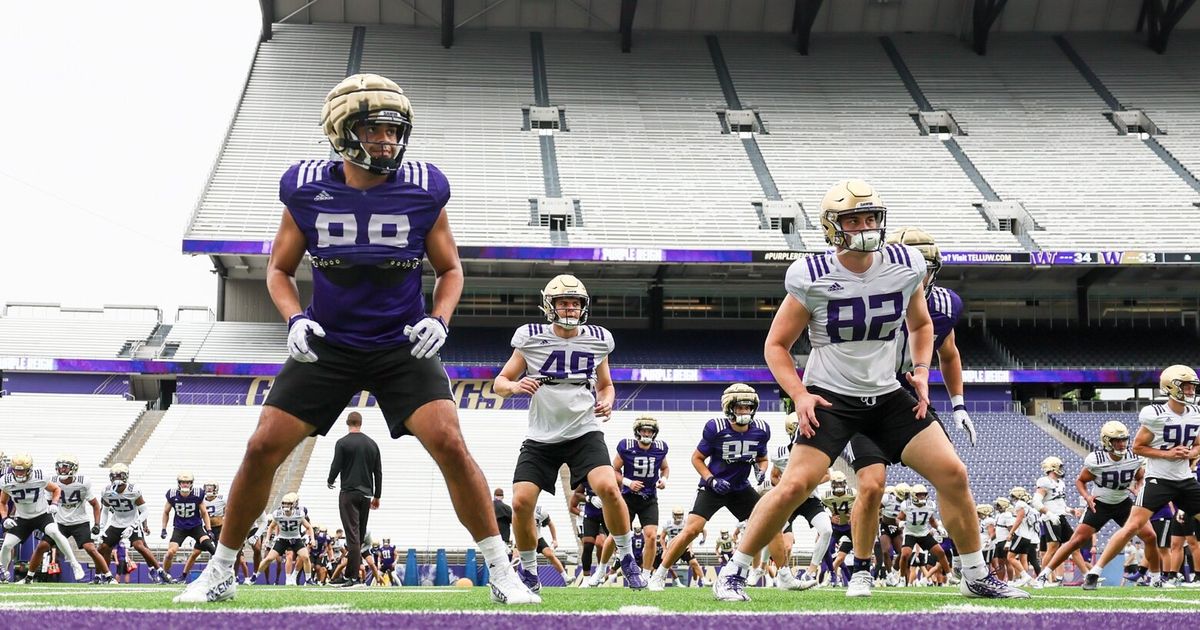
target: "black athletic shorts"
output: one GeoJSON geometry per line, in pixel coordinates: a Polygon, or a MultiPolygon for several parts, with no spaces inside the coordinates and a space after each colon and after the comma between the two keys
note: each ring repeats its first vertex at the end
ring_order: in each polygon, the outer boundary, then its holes
{"type": "MultiPolygon", "coordinates": [[[[79,549],[83,549],[84,545],[88,544],[92,542],[91,527],[88,522],[67,525],[63,524],[57,525],[64,538],[73,540],[79,549]]],[[[71,551],[64,549],[61,552],[65,554],[71,551]]],[[[52,545],[54,541],[48,540],[52,545]]]]}
{"type": "Polygon", "coordinates": [[[641,527],[657,527],[659,523],[659,508],[657,495],[649,497],[633,492],[628,492],[623,495],[629,513],[631,526],[636,518],[641,527]]]}
{"type": "Polygon", "coordinates": [[[923,536],[916,536],[905,533],[902,544],[902,548],[913,548],[918,546],[923,550],[927,552],[932,551],[933,547],[939,545],[931,534],[927,534],[923,536]]]}
{"type": "Polygon", "coordinates": [[[570,483],[571,489],[577,487],[586,479],[589,472],[598,467],[612,465],[602,431],[593,431],[576,438],[556,443],[544,443],[526,439],[522,444],[514,472],[513,483],[530,482],[535,484],[541,489],[553,495],[559,476],[559,470],[564,463],[569,467],[571,476],[570,483]]]}
{"type": "Polygon", "coordinates": [[[203,536],[207,538],[208,534],[201,524],[188,529],[177,527],[173,529],[169,542],[178,545],[182,545],[189,537],[193,539],[194,544],[198,544],[203,536]]]}
{"type": "Polygon", "coordinates": [[[1123,526],[1128,519],[1134,500],[1130,497],[1117,504],[1109,504],[1099,500],[1094,501],[1096,510],[1087,509],[1080,523],[1089,526],[1098,532],[1111,520],[1119,527],[1123,526]]]}
{"type": "Polygon", "coordinates": [[[299,551],[308,547],[303,538],[288,539],[282,538],[277,538],[271,550],[278,553],[281,557],[285,555],[288,550],[298,555],[299,551]]]}
{"type": "Polygon", "coordinates": [[[816,516],[824,511],[821,501],[815,497],[811,496],[800,504],[789,517],[787,523],[783,529],[783,533],[789,533],[793,531],[793,522],[799,516],[804,517],[809,526],[813,527],[813,520],[816,516]]]}
{"type": "Polygon", "coordinates": [[[1034,556],[1037,552],[1037,543],[1029,539],[1019,536],[1013,539],[1014,543],[1008,548],[1008,553],[1019,556],[1023,555],[1034,556]]]}
{"type": "Polygon", "coordinates": [[[695,501],[690,513],[710,521],[714,514],[722,508],[728,509],[738,522],[748,519],[760,496],[753,487],[746,488],[721,495],[706,488],[698,489],[695,501]]]}
{"type": "Polygon", "coordinates": [[[1171,519],[1163,519],[1150,521],[1153,530],[1157,541],[1158,548],[1166,548],[1170,547],[1171,525],[1174,521],[1172,517],[1171,519]]]}
{"type": "Polygon", "coordinates": [[[1065,515],[1060,515],[1056,520],[1043,521],[1042,540],[1043,543],[1060,543],[1068,541],[1071,537],[1073,529],[1070,525],[1065,515]]]}
{"type": "Polygon", "coordinates": [[[582,520],[582,537],[594,538],[599,534],[603,534],[607,535],[608,531],[603,520],[584,517],[582,520]]]}
{"type": "Polygon", "coordinates": [[[995,557],[996,552],[995,548],[989,549],[985,549],[982,550],[983,559],[985,560],[985,564],[990,565],[995,557]]]}
{"type": "Polygon", "coordinates": [[[16,522],[16,527],[6,532],[8,534],[14,535],[23,541],[27,538],[35,531],[45,532],[45,527],[55,523],[52,516],[48,511],[30,518],[25,518],[13,515],[13,517],[16,522]]]}
{"type": "Polygon", "coordinates": [[[1200,482],[1193,478],[1182,480],[1175,480],[1147,477],[1141,491],[1137,497],[1135,505],[1145,508],[1154,513],[1169,502],[1173,502],[1175,509],[1191,514],[1200,513],[1200,482]]]}
{"type": "Polygon", "coordinates": [[[853,436],[850,440],[846,454],[852,463],[852,467],[856,473],[862,469],[875,464],[880,464],[886,467],[892,463],[882,449],[870,438],[860,433],[853,436]]]}
{"type": "Polygon", "coordinates": [[[1006,559],[1008,551],[1007,547],[1008,545],[1007,540],[995,541],[995,555],[1002,559],[1006,559]]]}
{"type": "Polygon", "coordinates": [[[374,395],[390,429],[391,437],[396,438],[409,433],[404,423],[421,406],[434,400],[453,400],[449,379],[438,357],[418,359],[411,355],[411,347],[407,345],[376,350],[355,349],[331,344],[318,337],[308,336],[310,347],[318,356],[317,362],[303,363],[289,358],[276,378],[264,404],[276,407],[313,426],[313,436],[326,434],[354,397],[365,389],[374,395]]]}
{"type": "Polygon", "coordinates": [[[890,538],[894,538],[902,534],[902,528],[896,521],[888,522],[882,519],[880,522],[879,535],[890,538]]]}
{"type": "Polygon", "coordinates": [[[129,538],[130,544],[144,539],[139,525],[134,525],[129,527],[125,527],[109,526],[104,530],[102,538],[102,543],[114,549],[121,541],[126,530],[130,530],[129,538]]]}
{"type": "Polygon", "coordinates": [[[889,463],[900,463],[902,452],[913,437],[935,422],[942,426],[936,414],[931,407],[923,420],[915,418],[912,409],[917,403],[907,391],[899,389],[880,396],[866,397],[842,395],[813,385],[807,389],[811,393],[818,394],[831,403],[833,407],[817,407],[815,412],[820,425],[811,439],[798,430],[795,435],[795,443],[814,447],[826,454],[834,462],[854,436],[861,433],[876,444],[889,463]]]}
{"type": "Polygon", "coordinates": [[[1195,521],[1191,515],[1185,515],[1182,522],[1173,518],[1171,529],[1171,535],[1181,537],[1194,536],[1196,532],[1195,525],[1195,521]]]}
{"type": "Polygon", "coordinates": [[[853,544],[851,540],[847,539],[844,539],[838,544],[837,549],[838,553],[852,554],[853,550],[853,544]]]}
{"type": "Polygon", "coordinates": [[[542,537],[539,537],[537,542],[536,553],[540,554],[545,550],[550,548],[552,552],[554,551],[550,544],[542,537]]]}

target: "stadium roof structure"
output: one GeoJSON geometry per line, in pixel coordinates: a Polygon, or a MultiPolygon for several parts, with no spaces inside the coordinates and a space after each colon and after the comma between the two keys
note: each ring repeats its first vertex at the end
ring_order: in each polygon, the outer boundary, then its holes
{"type": "Polygon", "coordinates": [[[1148,45],[1162,53],[1173,29],[1200,29],[1200,14],[1188,11],[1197,0],[830,0],[555,0],[262,0],[262,40],[270,39],[273,23],[389,25],[441,29],[443,46],[452,46],[457,29],[578,29],[621,33],[621,49],[629,51],[634,32],[661,31],[795,33],[799,51],[806,53],[811,33],[879,33],[924,32],[957,34],[972,42],[978,53],[985,54],[988,32],[1023,32],[1130,31],[1146,32],[1148,45]]]}

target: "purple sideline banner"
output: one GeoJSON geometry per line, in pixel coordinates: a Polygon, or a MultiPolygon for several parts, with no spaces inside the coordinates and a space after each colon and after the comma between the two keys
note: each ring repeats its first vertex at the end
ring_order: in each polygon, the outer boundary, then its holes
{"type": "MultiPolygon", "coordinates": [[[[461,258],[492,260],[556,260],[606,262],[703,263],[789,263],[812,252],[785,250],[676,249],[645,247],[583,247],[459,246],[461,258]]],[[[1200,264],[1200,252],[1161,252],[1138,250],[1074,251],[997,252],[942,250],[943,263],[947,265],[1019,265],[1052,266],[1074,265],[1117,266],[1168,264],[1200,264]]],[[[201,254],[269,255],[272,243],[268,241],[223,241],[184,239],[182,247],[184,253],[201,254]]]]}
{"type": "Polygon", "coordinates": [[[9,371],[4,374],[0,389],[12,393],[77,394],[102,395],[127,395],[130,391],[128,374],[105,374],[101,373],[77,374],[44,373],[38,372],[17,372],[9,371]]]}

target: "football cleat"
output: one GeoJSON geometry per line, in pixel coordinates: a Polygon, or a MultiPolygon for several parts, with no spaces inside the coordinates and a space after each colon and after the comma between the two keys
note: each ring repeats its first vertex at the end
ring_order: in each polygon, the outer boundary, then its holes
{"type": "Polygon", "coordinates": [[[806,571],[803,576],[798,579],[801,587],[800,590],[806,590],[820,585],[820,581],[817,576],[806,571]]]}
{"type": "Polygon", "coordinates": [[[508,605],[541,604],[540,596],[529,589],[518,574],[515,567],[500,566],[490,572],[490,580],[491,600],[495,603],[500,603],[508,605]]]}
{"type": "Polygon", "coordinates": [[[214,563],[210,562],[198,578],[189,584],[182,593],[173,598],[173,603],[204,603],[231,600],[235,598],[237,583],[232,567],[223,568],[214,563]]]}
{"type": "Polygon", "coordinates": [[[1083,590],[1097,590],[1098,586],[1099,586],[1100,576],[1088,572],[1085,577],[1082,587],[1083,590]]]}
{"type": "Polygon", "coordinates": [[[626,583],[628,587],[634,590],[641,590],[647,587],[647,581],[642,572],[641,568],[633,554],[626,554],[621,560],[621,570],[625,577],[626,583]]]}
{"type": "Polygon", "coordinates": [[[815,584],[815,582],[807,586],[799,580],[796,577],[790,568],[785,567],[779,570],[776,577],[775,587],[781,590],[792,591],[798,591],[805,590],[815,584]]]}
{"type": "Polygon", "coordinates": [[[746,586],[759,586],[764,576],[764,571],[760,568],[754,568],[750,570],[749,576],[746,581],[746,586]]]}
{"type": "Polygon", "coordinates": [[[1033,589],[1043,589],[1049,587],[1049,578],[1045,575],[1039,575],[1033,583],[1033,589]]]}
{"type": "Polygon", "coordinates": [[[857,571],[851,576],[846,593],[846,597],[870,597],[872,593],[872,589],[874,581],[869,571],[857,571]]]}
{"type": "Polygon", "coordinates": [[[714,597],[720,601],[751,601],[745,590],[749,571],[738,567],[735,563],[729,562],[722,569],[713,585],[714,597]]]}
{"type": "Polygon", "coordinates": [[[652,574],[648,582],[648,590],[652,592],[660,592],[665,590],[665,575],[659,574],[657,571],[652,574]]]}
{"type": "Polygon", "coordinates": [[[1156,588],[1173,589],[1177,586],[1169,579],[1160,576],[1159,578],[1155,580],[1151,583],[1151,587],[1156,588]]]}
{"type": "Polygon", "coordinates": [[[538,594],[541,588],[540,580],[537,574],[524,568],[519,561],[513,568],[523,584],[533,593],[538,594]]]}
{"type": "Polygon", "coordinates": [[[596,588],[603,585],[607,576],[607,571],[605,567],[601,566],[596,568],[591,575],[586,577],[580,585],[581,588],[596,588]]]}
{"type": "Polygon", "coordinates": [[[964,579],[959,585],[960,592],[967,597],[1003,599],[1014,599],[1029,598],[1030,594],[1017,588],[1013,587],[998,579],[990,573],[983,578],[976,580],[964,579]]]}

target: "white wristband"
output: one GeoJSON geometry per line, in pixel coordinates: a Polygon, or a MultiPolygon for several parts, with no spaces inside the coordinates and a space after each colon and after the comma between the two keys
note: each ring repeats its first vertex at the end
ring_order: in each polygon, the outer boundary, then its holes
{"type": "Polygon", "coordinates": [[[622,485],[626,487],[631,487],[632,483],[630,479],[626,477],[622,479],[622,485]]]}
{"type": "Polygon", "coordinates": [[[950,399],[952,406],[965,405],[965,399],[963,395],[952,395],[950,399]]]}

